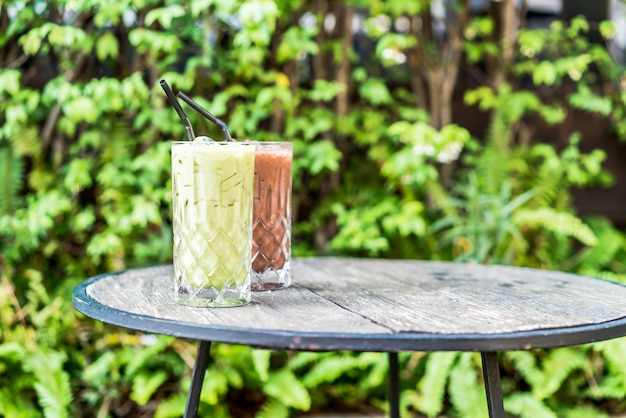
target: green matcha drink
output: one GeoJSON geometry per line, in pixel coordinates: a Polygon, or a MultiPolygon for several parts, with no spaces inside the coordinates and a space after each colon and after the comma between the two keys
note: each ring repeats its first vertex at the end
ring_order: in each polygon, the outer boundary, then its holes
{"type": "Polygon", "coordinates": [[[177,302],[185,305],[217,307],[242,305],[250,301],[251,235],[255,148],[254,143],[218,142],[176,142],[172,142],[172,173],[174,250],[175,296],[177,302]]]}

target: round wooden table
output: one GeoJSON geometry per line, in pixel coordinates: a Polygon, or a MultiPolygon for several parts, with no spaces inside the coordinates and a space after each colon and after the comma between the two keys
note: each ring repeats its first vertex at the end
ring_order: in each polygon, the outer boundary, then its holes
{"type": "Polygon", "coordinates": [[[292,286],[284,291],[254,292],[250,305],[232,308],[194,308],[173,303],[174,282],[172,266],[156,266],[106,274],[88,279],[73,290],[73,305],[78,311],[100,321],[136,330],[198,340],[199,344],[185,416],[195,416],[212,341],[283,350],[321,351],[342,350],[388,352],[390,364],[390,416],[399,418],[398,351],[470,351],[481,352],[485,385],[490,417],[504,417],[497,352],[568,346],[626,336],[626,287],[609,281],[559,272],[505,266],[481,265],[423,261],[338,258],[303,258],[292,260],[292,286]]]}

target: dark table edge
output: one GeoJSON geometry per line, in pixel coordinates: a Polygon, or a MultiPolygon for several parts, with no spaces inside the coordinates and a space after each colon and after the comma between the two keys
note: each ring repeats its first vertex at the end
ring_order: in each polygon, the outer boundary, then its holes
{"type": "Polygon", "coordinates": [[[537,330],[511,333],[489,334],[444,334],[422,333],[370,334],[303,333],[275,330],[257,330],[182,322],[132,313],[103,305],[89,296],[86,291],[90,284],[105,277],[124,273],[120,272],[98,275],[84,281],[75,287],[73,291],[72,304],[76,310],[89,317],[110,324],[143,332],[167,335],[188,339],[246,345],[270,349],[308,351],[332,351],[341,350],[383,352],[414,351],[477,351],[486,352],[536,349],[578,345],[626,336],[626,317],[597,324],[574,327],[537,330]]]}

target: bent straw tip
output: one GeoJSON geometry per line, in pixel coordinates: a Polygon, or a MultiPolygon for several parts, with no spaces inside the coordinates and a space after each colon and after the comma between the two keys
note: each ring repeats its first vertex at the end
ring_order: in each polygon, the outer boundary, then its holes
{"type": "Polygon", "coordinates": [[[201,106],[196,102],[181,91],[177,92],[177,97],[181,97],[180,98],[203,116],[220,127],[222,130],[227,141],[234,141],[228,129],[227,124],[212,114],[201,106]]]}
{"type": "Polygon", "coordinates": [[[188,138],[191,142],[194,139],[195,135],[191,124],[189,119],[180,105],[176,97],[166,81],[163,79],[160,80],[160,84],[164,91],[165,91],[166,95],[185,127],[188,138]]]}

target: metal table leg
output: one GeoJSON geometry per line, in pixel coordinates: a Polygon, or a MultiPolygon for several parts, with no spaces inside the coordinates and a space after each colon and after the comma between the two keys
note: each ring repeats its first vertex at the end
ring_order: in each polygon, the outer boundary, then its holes
{"type": "Polygon", "coordinates": [[[503,398],[498,360],[496,352],[481,352],[482,366],[489,413],[489,418],[504,418],[503,398]]]}
{"type": "Polygon", "coordinates": [[[196,359],[193,370],[191,384],[188,394],[184,417],[187,418],[196,418],[198,410],[200,396],[204,378],[210,355],[211,341],[199,341],[198,346],[196,359]]]}
{"type": "Polygon", "coordinates": [[[388,354],[389,372],[388,370],[389,384],[389,408],[390,418],[400,418],[399,405],[399,399],[400,395],[399,390],[399,379],[398,354],[394,352],[389,352],[388,354]]]}

